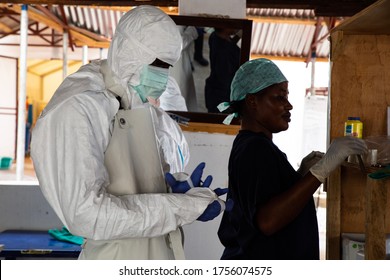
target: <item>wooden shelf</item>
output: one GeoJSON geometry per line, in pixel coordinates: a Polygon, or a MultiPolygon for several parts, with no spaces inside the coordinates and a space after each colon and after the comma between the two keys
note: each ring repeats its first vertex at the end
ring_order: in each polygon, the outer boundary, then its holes
{"type": "Polygon", "coordinates": [[[231,124],[227,125],[223,124],[223,120],[226,118],[227,114],[217,113],[186,112],[180,111],[168,111],[172,118],[177,120],[180,124],[180,126],[183,131],[196,132],[219,133],[231,135],[236,135],[240,129],[240,122],[234,118],[231,124]]]}
{"type": "MultiPolygon", "coordinates": [[[[365,258],[378,260],[386,258],[386,235],[390,233],[390,180],[386,178],[378,180],[369,178],[366,173],[362,173],[358,166],[359,165],[346,163],[332,173],[328,181],[327,198],[327,259],[341,259],[341,233],[360,233],[365,234],[365,258]]],[[[378,170],[378,168],[373,168],[373,170],[378,170]]]]}
{"type": "MultiPolygon", "coordinates": [[[[382,135],[387,135],[387,109],[390,105],[389,92],[390,71],[388,65],[390,65],[390,38],[389,34],[390,0],[380,0],[339,25],[331,31],[331,44],[330,111],[329,136],[330,140],[343,135],[344,123],[348,116],[359,116],[364,124],[363,137],[382,135]]],[[[390,182],[388,178],[377,180],[368,177],[368,173],[374,172],[380,169],[369,167],[363,173],[357,164],[345,163],[332,173],[327,183],[327,259],[341,259],[341,233],[360,233],[365,234],[365,259],[386,259],[386,234],[390,233],[390,196],[390,182]]]]}

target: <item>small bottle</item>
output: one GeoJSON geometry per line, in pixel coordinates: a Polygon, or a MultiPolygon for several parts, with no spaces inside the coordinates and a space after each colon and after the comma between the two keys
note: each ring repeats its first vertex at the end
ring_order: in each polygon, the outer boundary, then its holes
{"type": "Polygon", "coordinates": [[[344,132],[344,136],[351,136],[359,138],[363,138],[363,124],[360,120],[360,117],[348,117],[348,119],[345,123],[344,132]]]}
{"type": "MultiPolygon", "coordinates": [[[[344,136],[351,136],[356,137],[362,139],[363,137],[363,124],[360,120],[360,117],[348,117],[347,121],[345,122],[344,131],[344,136]]],[[[358,163],[358,160],[356,155],[352,155],[348,157],[348,162],[353,163],[358,163]]]]}

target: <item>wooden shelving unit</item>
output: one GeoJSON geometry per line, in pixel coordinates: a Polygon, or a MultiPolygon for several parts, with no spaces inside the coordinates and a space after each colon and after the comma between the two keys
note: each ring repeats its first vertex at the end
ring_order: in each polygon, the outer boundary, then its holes
{"type": "Polygon", "coordinates": [[[365,259],[386,259],[386,236],[390,231],[390,179],[384,179],[376,180],[368,177],[369,173],[377,171],[377,168],[368,168],[364,174],[356,164],[345,163],[331,175],[328,182],[327,197],[327,259],[341,259],[341,233],[361,233],[365,234],[365,259]]]}
{"type": "MultiPolygon", "coordinates": [[[[380,0],[336,27],[331,33],[331,63],[330,96],[330,140],[343,135],[344,123],[348,116],[359,116],[364,124],[363,137],[387,135],[387,108],[390,104],[390,0],[380,0]]],[[[368,173],[376,169],[361,172],[358,166],[345,163],[330,176],[327,186],[327,259],[341,259],[341,233],[365,233],[365,259],[384,259],[386,255],[385,238],[390,232],[390,179],[375,180],[368,177],[368,173]]]]}

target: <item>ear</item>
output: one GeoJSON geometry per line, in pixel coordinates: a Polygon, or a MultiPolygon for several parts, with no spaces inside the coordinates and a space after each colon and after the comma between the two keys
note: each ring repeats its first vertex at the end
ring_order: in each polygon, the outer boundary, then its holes
{"type": "Polygon", "coordinates": [[[249,94],[245,97],[245,101],[248,108],[254,109],[256,107],[256,103],[255,96],[254,94],[249,94]]]}

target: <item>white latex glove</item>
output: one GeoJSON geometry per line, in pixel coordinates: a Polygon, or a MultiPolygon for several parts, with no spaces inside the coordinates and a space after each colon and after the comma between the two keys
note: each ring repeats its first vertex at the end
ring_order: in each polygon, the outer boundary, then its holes
{"type": "Polygon", "coordinates": [[[330,173],[344,161],[348,156],[353,155],[361,155],[367,153],[367,147],[365,142],[361,139],[355,137],[347,136],[334,139],[331,144],[328,150],[322,159],[310,168],[310,172],[320,181],[323,183],[330,173]]]}
{"type": "Polygon", "coordinates": [[[303,176],[307,174],[312,166],[318,162],[324,155],[324,153],[316,151],[313,151],[310,153],[302,159],[301,163],[298,170],[296,171],[299,173],[303,176]]]}

